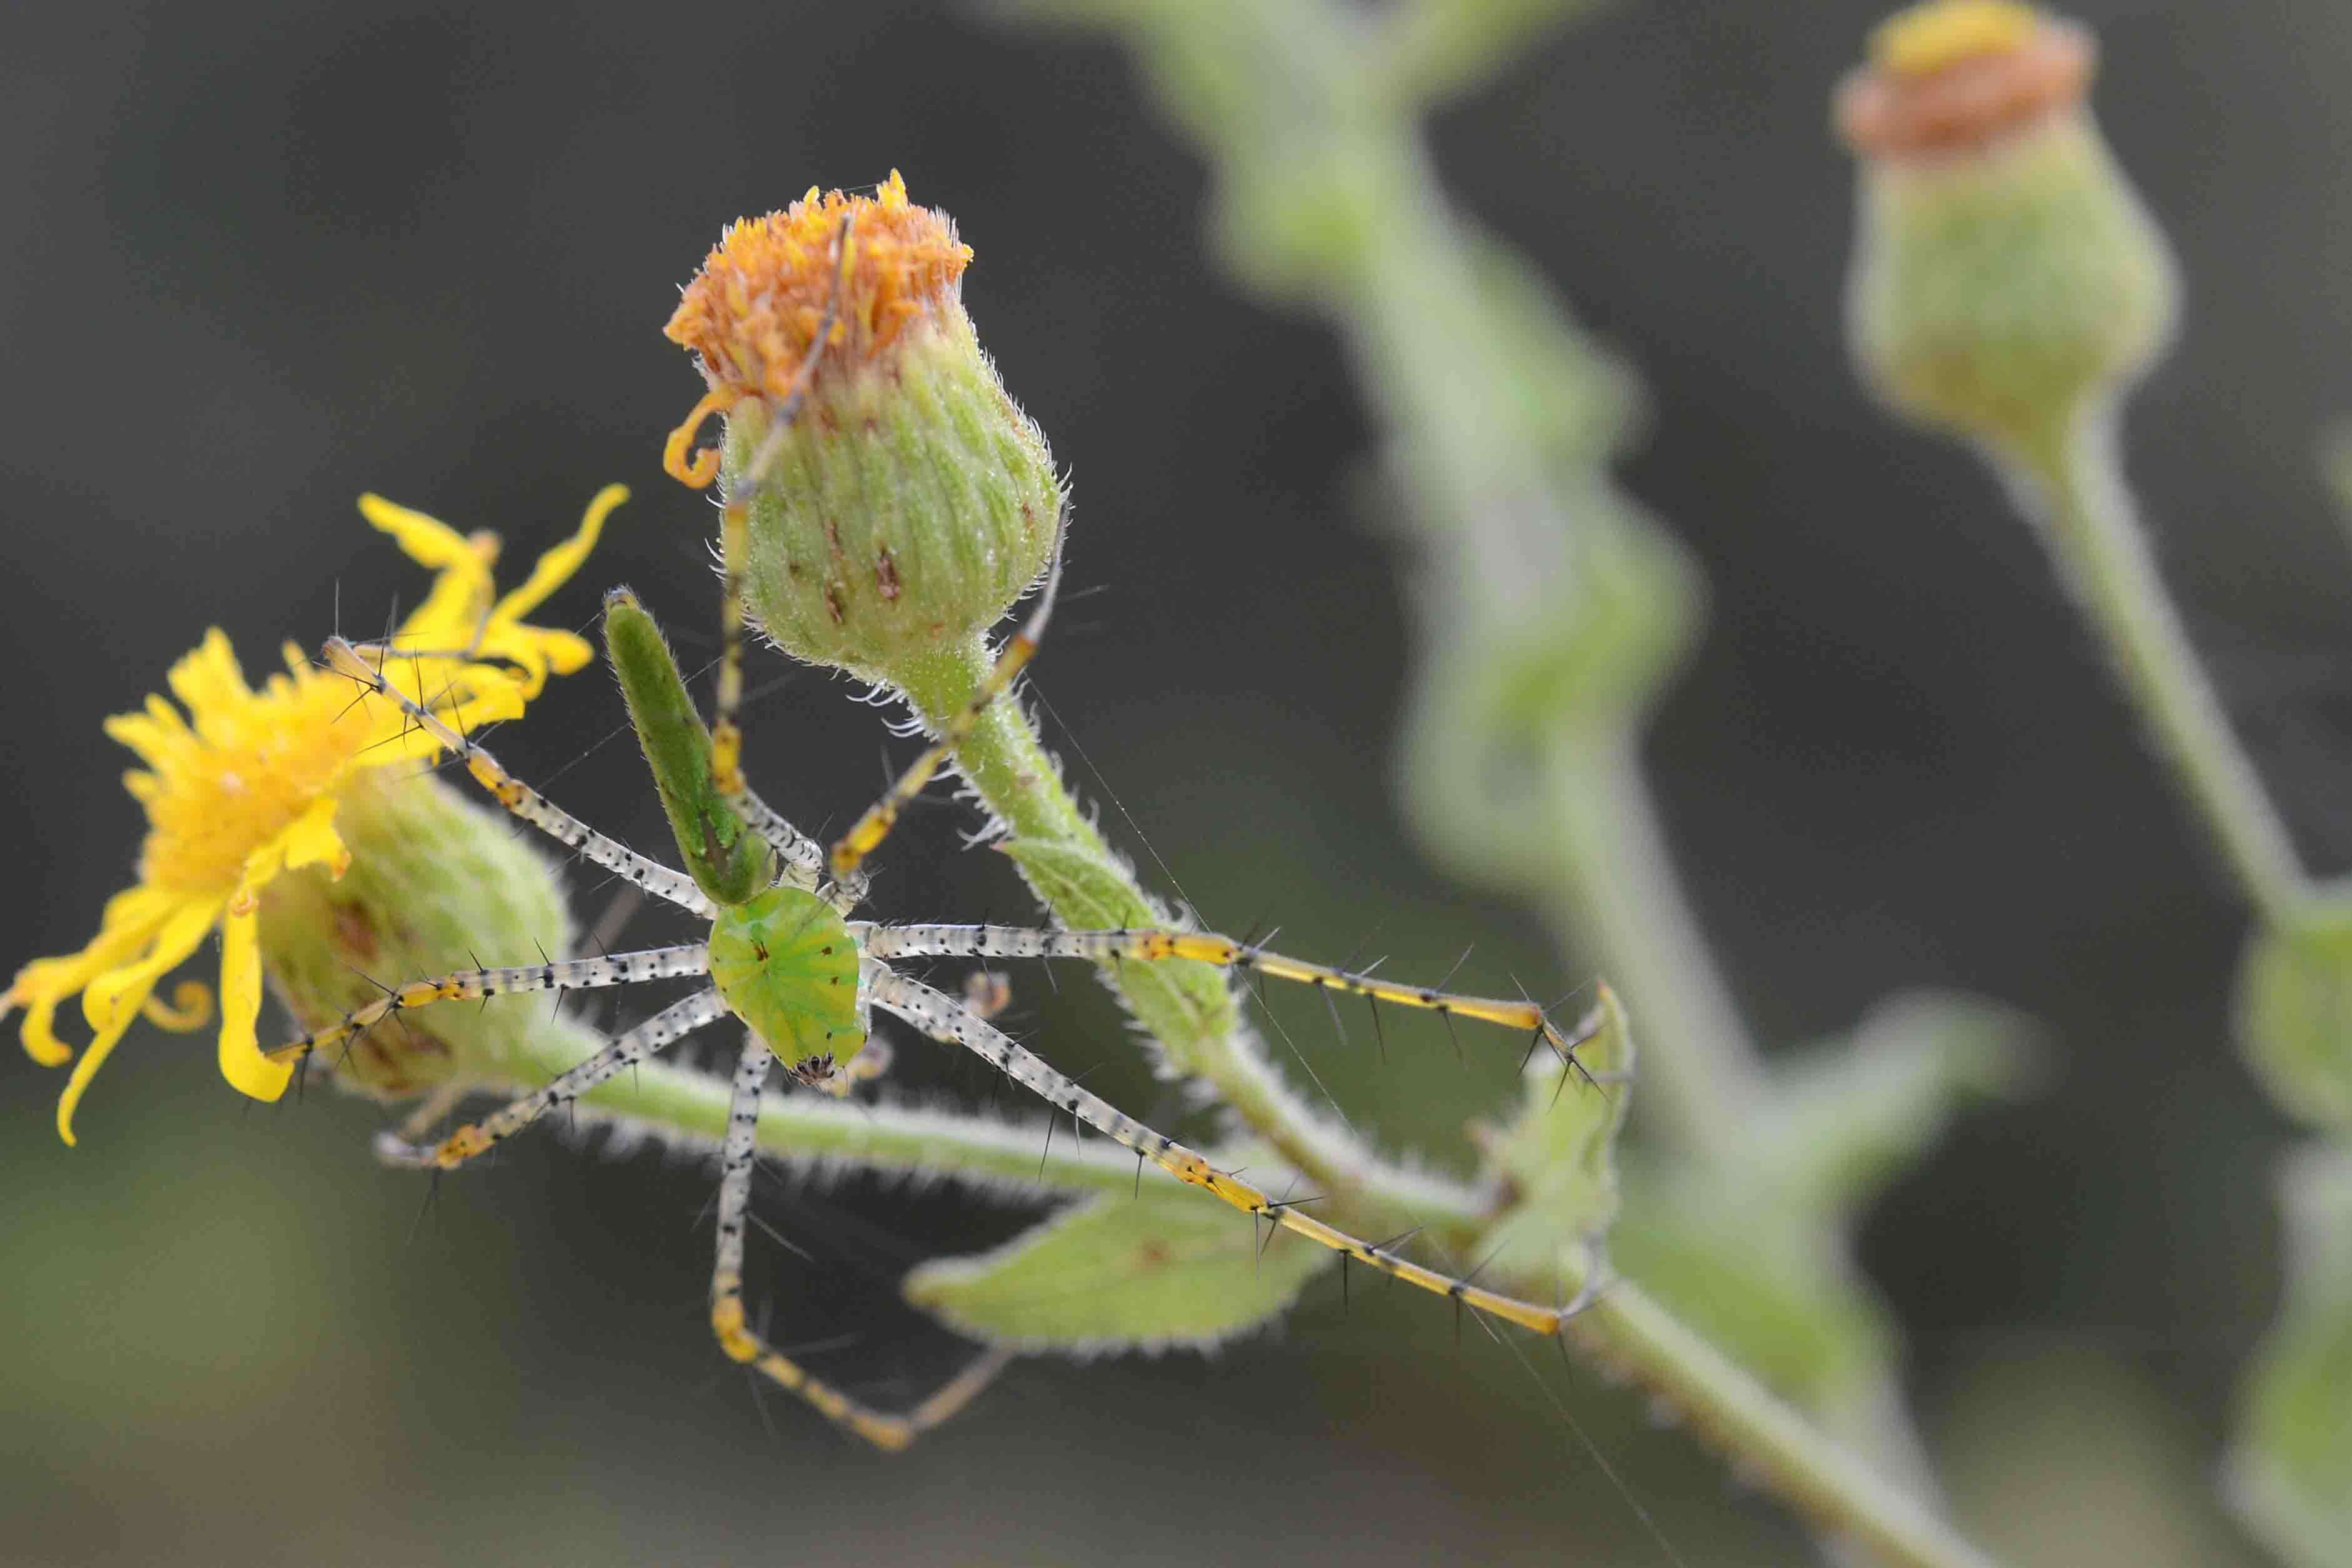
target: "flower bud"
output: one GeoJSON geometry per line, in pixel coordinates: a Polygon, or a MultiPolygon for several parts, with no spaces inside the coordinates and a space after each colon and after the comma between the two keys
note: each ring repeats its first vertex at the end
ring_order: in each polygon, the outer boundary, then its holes
{"type": "Polygon", "coordinates": [[[971,255],[944,215],[911,205],[896,173],[872,197],[811,192],[784,211],[732,225],[686,291],[666,333],[698,354],[710,391],[670,443],[669,471],[690,484],[721,479],[725,499],[748,509],[747,556],[739,563],[751,618],[790,654],[877,679],[945,647],[960,647],[999,619],[1049,562],[1060,523],[1063,492],[1042,434],[1008,397],[961,300],[961,278],[971,255]],[[685,458],[699,421],[714,410],[727,416],[723,447],[685,458]]]}
{"type": "MultiPolygon", "coordinates": [[[[337,880],[321,866],[289,872],[271,881],[258,900],[259,942],[265,973],[303,1031],[328,1026],[404,982],[488,965],[529,963],[568,955],[574,934],[562,886],[546,858],[514,834],[503,815],[463,797],[436,774],[373,768],[357,773],[341,795],[336,825],[351,852],[349,869],[337,880]]],[[[521,996],[404,1011],[332,1047],[330,1062],[340,1081],[387,1099],[409,1096],[451,1081],[513,1080],[527,1040],[543,1031],[579,1034],[541,998],[521,996]]]]}
{"type": "Polygon", "coordinates": [[[1839,134],[1861,159],[1860,217],[1849,295],[1850,343],[1864,374],[1892,406],[1923,423],[2006,447],[2042,449],[2085,409],[2109,402],[2144,372],[2168,342],[2176,314],[2178,288],[2167,246],[2110,154],[2084,102],[2095,56],[2088,31],[2011,0],[1928,0],[1885,21],[1872,37],[1871,59],[1840,86],[1834,116],[1839,134]]]}

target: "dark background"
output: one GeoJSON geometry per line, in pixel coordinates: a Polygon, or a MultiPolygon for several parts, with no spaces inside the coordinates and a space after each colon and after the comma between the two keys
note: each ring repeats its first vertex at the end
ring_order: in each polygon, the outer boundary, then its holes
{"type": "MultiPolygon", "coordinates": [[[[693,652],[711,625],[708,506],[660,476],[658,444],[700,384],[657,328],[722,222],[898,169],[976,248],[966,297],[988,347],[1076,479],[1071,604],[1038,668],[1049,729],[1122,845],[1167,869],[1213,922],[1278,921],[1293,952],[1335,959],[1373,936],[1398,973],[1437,973],[1475,937],[1464,985],[1580,984],[1528,917],[1448,888],[1403,840],[1388,783],[1402,641],[1391,555],[1361,522],[1368,432],[1328,337],[1237,298],[1202,254],[1202,169],[1151,117],[1117,50],[919,5],[439,9],[16,6],[0,25],[0,525],[11,592],[0,625],[0,723],[15,807],[3,954],[70,951],[131,874],[140,826],[100,717],[134,705],[212,623],[258,668],[352,616],[365,630],[422,583],[352,509],[367,488],[510,540],[510,579],[612,479],[637,493],[549,619],[586,626],[603,586],[632,581],[693,652]]],[[[2029,536],[1966,455],[1893,429],[1855,392],[1838,339],[1851,178],[1823,107],[1875,8],[1625,7],[1537,51],[1435,128],[1460,202],[1528,249],[1647,376],[1656,416],[1628,479],[1700,557],[1714,587],[1707,637],[1660,715],[1651,757],[1695,896],[1760,1034],[1786,1044],[1837,1029],[1900,985],[1970,986],[2048,1022],[2053,1080],[2039,1101],[1978,1111],[1871,1216],[1862,1250],[1909,1331],[1918,1410],[1971,1526],[2030,1561],[2206,1562],[2234,1548],[2208,1500],[2236,1370],[2275,1305],[2270,1163],[2287,1136],[2234,1064],[2223,1015],[2242,916],[2134,734],[2029,536]]],[[[652,1155],[600,1163],[544,1138],[424,1195],[365,1153],[377,1110],[331,1094],[263,1112],[218,1082],[208,1039],[136,1031],[97,1086],[69,1152],[48,1131],[61,1074],[9,1067],[0,1131],[0,1517],[24,1562],[1369,1560],[1801,1561],[1783,1517],[1595,1375],[1454,1337],[1442,1307],[1317,1287],[1285,1327],[1212,1358],[1023,1363],[948,1433],[886,1462],[779,1397],[763,1413],[704,1331],[708,1174],[652,1155]]],[[[2104,37],[2101,116],[2184,258],[2187,334],[2135,406],[2131,461],[2186,611],[2316,865],[2351,858],[2352,570],[2308,456],[2318,424],[2352,402],[2345,146],[2352,21],[2326,0],[2235,7],[2149,1],[2084,7],[2104,37]]],[[[906,1261],[1005,1237],[1021,1212],[851,1186],[762,1210],[814,1258],[765,1257],[782,1338],[858,1331],[827,1370],[881,1394],[958,1353],[887,1304],[906,1261]]],[[[1460,1120],[1508,1092],[1510,1048],[1470,1061],[1401,1025],[1384,1070],[1307,1002],[1286,1017],[1351,1111],[1458,1169],[1460,1120]]],[[[807,823],[845,820],[907,751],[841,683],[803,672],[754,709],[754,777],[807,823]]],[[[640,845],[662,830],[607,681],[566,681],[499,749],[523,775],[640,845]]],[[[941,806],[891,846],[885,914],[1020,918],[1019,894],[941,806]]],[[[1156,1096],[1098,996],[1021,975],[1017,1021],[1058,1064],[1140,1112],[1156,1096]]],[[[958,1081],[916,1047],[909,1079],[958,1081]]]]}

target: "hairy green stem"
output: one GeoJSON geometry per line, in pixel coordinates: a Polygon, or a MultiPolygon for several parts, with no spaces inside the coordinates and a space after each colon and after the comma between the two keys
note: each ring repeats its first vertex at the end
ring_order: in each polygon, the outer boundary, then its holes
{"type": "MultiPolygon", "coordinates": [[[[1133,1155],[1105,1142],[1045,1142],[1043,1121],[1019,1123],[888,1101],[860,1104],[802,1091],[763,1096],[759,1126],[760,1149],[792,1165],[835,1164],[932,1178],[944,1175],[1002,1190],[1026,1188],[1044,1197],[1133,1193],[1140,1181],[1181,1185],[1153,1166],[1139,1174],[1133,1155]]],[[[607,1082],[579,1101],[584,1116],[639,1129],[672,1146],[717,1151],[726,1132],[731,1089],[727,1079],[650,1060],[607,1082]]],[[[535,1087],[588,1058],[604,1042],[589,1036],[569,1038],[541,1033],[517,1053],[516,1070],[535,1087]]]]}
{"type": "Polygon", "coordinates": [[[1630,1281],[1618,1281],[1569,1325],[1568,1333],[1600,1361],[1628,1366],[1642,1385],[1676,1405],[1716,1448],[1760,1471],[1771,1490],[1798,1509],[1822,1533],[1857,1542],[1885,1562],[1917,1568],[1987,1568],[1994,1561],[1973,1547],[1910,1493],[1893,1485],[1764,1389],[1707,1341],[1692,1331],[1630,1281]]]}
{"type": "Polygon", "coordinates": [[[2266,920],[2278,924],[2308,900],[2312,890],[2308,876],[2168,595],[2121,469],[2113,413],[2103,405],[2088,409],[2042,441],[2024,446],[2004,467],[2021,506],[2037,520],[2062,574],[2109,650],[2127,692],[2158,752],[2209,827],[2242,889],[2266,920]]]}
{"type": "Polygon", "coordinates": [[[1588,956],[1625,998],[1646,1042],[1655,1036],[1666,1044],[1643,1050],[1641,1105],[1680,1152],[1700,1158],[1739,1146],[1742,1117],[1763,1098],[1766,1084],[1755,1050],[1680,887],[1629,730],[1585,725],[1554,742],[1549,784],[1561,851],[1552,863],[1559,875],[1549,890],[1550,923],[1570,941],[1589,947],[1588,956]]]}
{"type": "MultiPolygon", "coordinates": [[[[1213,966],[1191,961],[1106,964],[1104,975],[1178,1070],[1202,1080],[1285,1161],[1328,1192],[1391,1214],[1443,1205],[1446,1184],[1388,1164],[1346,1129],[1317,1112],[1286,1084],[1244,1026],[1228,976],[1213,966]]],[[[1033,889],[1064,924],[1076,930],[1166,924],[1168,913],[1145,894],[1124,861],[1112,852],[1064,782],[1026,712],[1014,701],[998,701],[960,746],[955,764],[1022,850],[1052,854],[1050,865],[1032,858],[1021,863],[1033,889]]],[[[987,674],[992,659],[983,640],[904,670],[907,698],[934,730],[966,705],[987,674]]]]}

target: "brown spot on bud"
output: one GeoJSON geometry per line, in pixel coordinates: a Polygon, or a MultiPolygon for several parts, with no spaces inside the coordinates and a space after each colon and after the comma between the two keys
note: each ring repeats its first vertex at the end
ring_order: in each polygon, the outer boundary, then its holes
{"type": "Polygon", "coordinates": [[[886,545],[880,550],[875,571],[877,591],[886,602],[896,602],[901,594],[901,584],[893,556],[886,545]]]}
{"type": "Polygon", "coordinates": [[[373,960],[380,950],[375,928],[366,910],[355,904],[339,903],[333,909],[333,939],[340,952],[355,963],[365,963],[373,960]]]}

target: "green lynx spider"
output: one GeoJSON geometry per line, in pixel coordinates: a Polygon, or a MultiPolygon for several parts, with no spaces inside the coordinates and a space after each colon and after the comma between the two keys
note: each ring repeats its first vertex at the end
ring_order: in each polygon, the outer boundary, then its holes
{"type": "MultiPolygon", "coordinates": [[[[303,1060],[405,1010],[452,1000],[707,976],[711,985],[656,1014],[548,1085],[427,1146],[386,1132],[377,1151],[391,1164],[453,1169],[691,1032],[731,1016],[746,1026],[722,1150],[710,1319],[720,1347],[881,1448],[898,1449],[961,1408],[1004,1361],[993,1352],[906,1414],[877,1411],[816,1378],[750,1329],[740,1288],[760,1106],[772,1061],[805,1086],[846,1092],[877,1007],[940,1041],[970,1050],[1042,1098],[1168,1172],[1238,1208],[1413,1285],[1551,1336],[1574,1310],[1524,1301],[1438,1272],[1301,1213],[1085,1090],[991,1024],[983,1012],[892,969],[893,958],[1082,959],[1100,963],[1187,959],[1527,1031],[1568,1061],[1590,1031],[1564,1034],[1538,1005],[1418,987],[1285,957],[1253,942],[1182,930],[1052,931],[992,925],[882,924],[849,920],[865,892],[861,864],[1034,656],[1049,620],[1062,573],[1059,541],[1034,606],[968,705],[828,853],[757,797],[740,770],[745,505],[740,499],[723,510],[722,658],[713,725],[706,731],[656,625],[625,589],[606,595],[606,643],[688,872],[666,868],[599,834],[512,776],[479,744],[390,685],[360,649],[338,637],[326,645],[325,661],[425,729],[507,809],[588,860],[713,923],[707,942],[614,955],[460,973],[407,984],[271,1053],[278,1060],[303,1060]]],[[[797,390],[777,415],[775,429],[790,426],[802,398],[797,390]]],[[[829,339],[830,307],[800,386],[829,339]]]]}
{"type": "MultiPolygon", "coordinates": [[[[591,861],[712,922],[708,941],[621,954],[467,972],[409,984],[270,1053],[284,1061],[331,1047],[397,1013],[445,1001],[708,976],[710,985],[656,1014],[546,1086],[427,1146],[383,1133],[377,1152],[392,1164],[454,1169],[688,1034],[731,1016],[746,1026],[722,1155],[710,1320],[722,1348],[878,1447],[896,1450],[951,1415],[995,1372],[1003,1358],[988,1356],[905,1415],[877,1411],[824,1383],[764,1342],[747,1325],[741,1279],[760,1104],[772,1059],[806,1086],[846,1091],[875,1008],[978,1056],[1045,1100],[1176,1176],[1245,1211],[1410,1283],[1549,1336],[1570,1311],[1519,1300],[1440,1273],[1301,1213],[1123,1113],[1014,1042],[973,1006],[894,970],[893,959],[958,957],[1151,962],[1184,958],[1528,1031],[1567,1058],[1585,1037],[1563,1033],[1536,1004],[1460,995],[1298,961],[1218,934],[1176,930],[1050,931],[993,925],[880,924],[849,919],[863,895],[862,849],[880,841],[902,804],[951,758],[958,741],[1026,662],[1045,628],[1059,574],[1058,560],[1027,622],[1001,652],[987,686],[830,855],[745,788],[721,794],[709,765],[711,742],[651,620],[625,589],[607,595],[606,635],[649,755],[699,758],[680,782],[656,772],[690,874],[665,867],[596,832],[509,774],[482,746],[391,686],[360,649],[338,637],[325,647],[326,662],[431,733],[508,810],[591,861]],[[632,679],[649,649],[658,649],[657,679],[632,679]]],[[[727,663],[740,658],[740,617],[729,621],[727,663]]]]}

